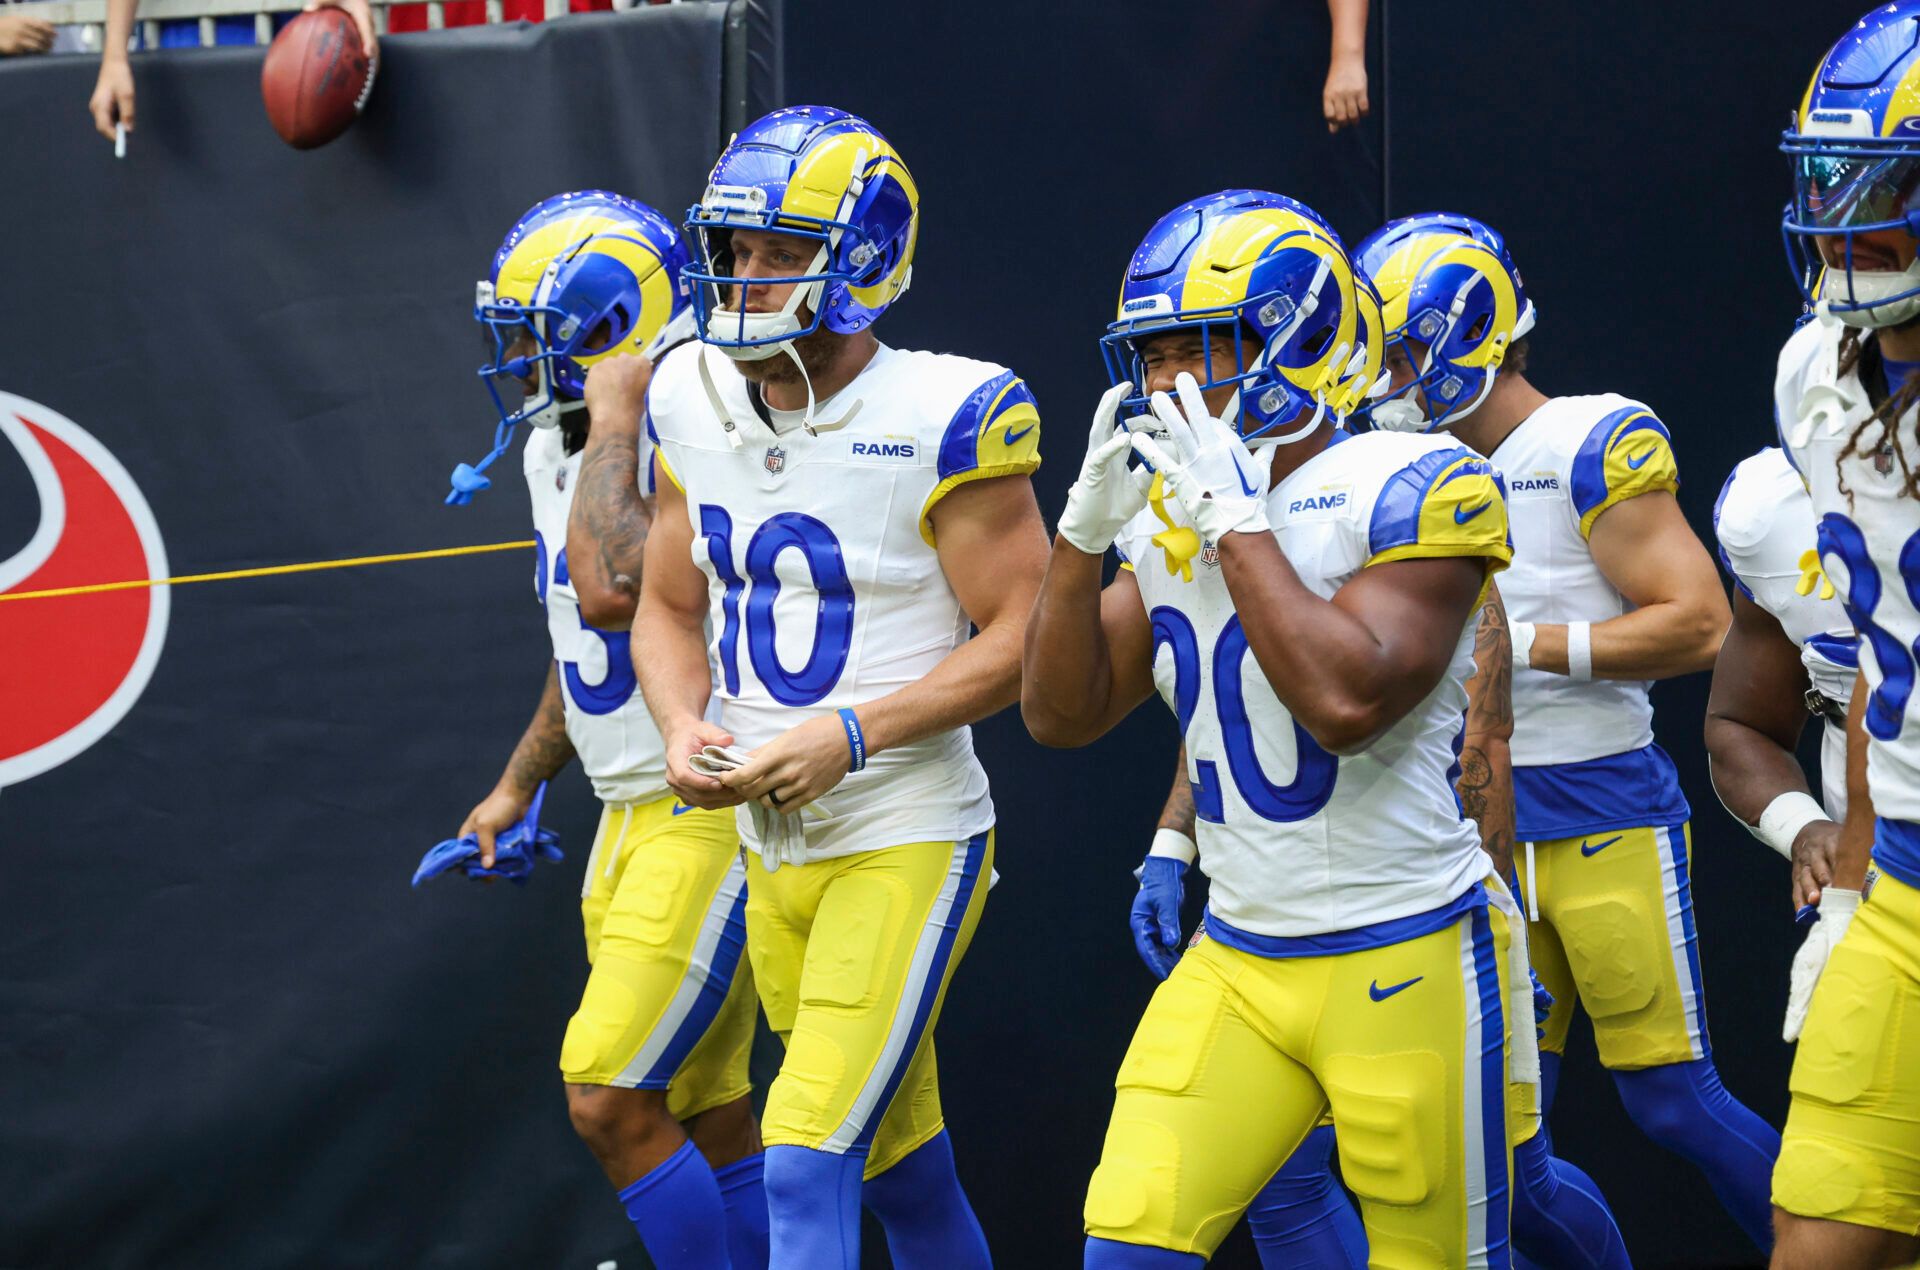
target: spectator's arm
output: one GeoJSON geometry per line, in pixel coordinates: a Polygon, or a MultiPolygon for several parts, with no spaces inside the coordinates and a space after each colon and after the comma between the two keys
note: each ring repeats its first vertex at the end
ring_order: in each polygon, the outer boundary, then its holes
{"type": "Polygon", "coordinates": [[[99,73],[89,106],[97,131],[108,140],[114,140],[116,124],[123,124],[130,133],[133,129],[135,93],[128,52],[138,0],[108,0],[108,11],[99,73]]]}
{"type": "Polygon", "coordinates": [[[1332,23],[1332,37],[1328,73],[1323,92],[1323,110],[1330,132],[1335,132],[1366,117],[1370,110],[1365,55],[1369,0],[1327,0],[1332,23]]]}
{"type": "Polygon", "coordinates": [[[55,26],[39,18],[16,14],[0,14],[0,56],[11,56],[44,53],[51,48],[55,35],[55,26]]]}

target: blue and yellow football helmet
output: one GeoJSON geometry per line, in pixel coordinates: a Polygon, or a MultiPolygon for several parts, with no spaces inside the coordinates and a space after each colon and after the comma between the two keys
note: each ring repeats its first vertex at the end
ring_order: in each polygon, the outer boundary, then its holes
{"type": "Polygon", "coordinates": [[[1385,391],[1387,384],[1384,362],[1387,335],[1382,302],[1370,280],[1355,270],[1356,334],[1357,345],[1340,384],[1329,403],[1330,407],[1343,422],[1365,423],[1374,400],[1385,391]]]}
{"type": "Polygon", "coordinates": [[[1368,414],[1374,427],[1397,431],[1433,431],[1458,422],[1473,413],[1491,391],[1508,348],[1532,329],[1537,316],[1501,235],[1483,222],[1455,213],[1435,212],[1400,218],[1374,231],[1361,243],[1354,260],[1381,297],[1389,347],[1398,344],[1416,370],[1415,380],[1373,405],[1368,414]]]}
{"type": "Polygon", "coordinates": [[[1793,165],[1794,193],[1781,223],[1790,265],[1805,301],[1856,327],[1880,327],[1900,323],[1920,314],[1920,257],[1903,270],[1855,268],[1855,238],[1862,233],[1892,230],[1920,237],[1920,61],[1920,0],[1898,0],[1877,6],[1840,39],[1819,63],[1781,147],[1793,165]],[[1821,242],[1836,239],[1841,244],[1840,262],[1830,267],[1821,256],[1821,242]]]}
{"type": "Polygon", "coordinates": [[[1212,366],[1214,338],[1233,340],[1236,373],[1223,379],[1209,375],[1202,389],[1232,384],[1236,394],[1221,416],[1250,443],[1287,444],[1313,432],[1341,394],[1356,348],[1358,318],[1353,271],[1338,237],[1318,214],[1292,198],[1257,190],[1229,190],[1184,204],[1161,218],[1141,242],[1123,277],[1117,316],[1100,342],[1113,383],[1131,382],[1137,391],[1122,407],[1136,414],[1147,409],[1146,372],[1140,346],[1151,337],[1180,329],[1201,329],[1207,364],[1212,366]]]}
{"type": "Polygon", "coordinates": [[[759,360],[789,349],[794,340],[821,328],[847,334],[869,327],[908,289],[918,226],[918,188],[897,150],[870,123],[843,111],[815,105],[776,109],[737,135],[717,160],[702,198],[688,213],[687,228],[700,262],[685,269],[703,339],[741,360],[759,360]],[[800,275],[780,280],[797,284],[779,312],[747,312],[733,274],[731,235],[735,229],[767,230],[817,242],[811,263],[800,275]]]}
{"type": "Polygon", "coordinates": [[[498,413],[493,450],[477,465],[459,464],[447,502],[460,506],[491,483],[483,471],[508,448],[514,426],[557,427],[563,414],[582,405],[586,373],[596,361],[632,351],[655,356],[671,343],[694,335],[682,272],[691,259],[673,224],[649,206],[607,191],[589,190],[544,199],[516,222],[495,254],[490,275],[477,284],[474,314],[490,341],[492,358],[478,370],[498,413]],[[501,394],[501,378],[533,382],[517,409],[501,394]]]}

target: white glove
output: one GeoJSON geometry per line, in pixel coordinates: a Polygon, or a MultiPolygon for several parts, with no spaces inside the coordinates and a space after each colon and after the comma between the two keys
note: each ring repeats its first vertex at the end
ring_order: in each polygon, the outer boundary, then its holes
{"type": "Polygon", "coordinates": [[[1066,507],[1058,524],[1058,533],[1075,548],[1090,555],[1102,555],[1110,548],[1121,529],[1146,506],[1146,493],[1126,467],[1129,453],[1129,431],[1115,426],[1119,405],[1132,389],[1130,382],[1112,386],[1101,398],[1093,419],[1087,451],[1080,474],[1069,491],[1066,507]]]}
{"type": "Polygon", "coordinates": [[[1132,448],[1159,471],[1202,540],[1217,544],[1228,532],[1269,532],[1265,508],[1270,468],[1253,457],[1235,431],[1209,413],[1198,384],[1190,374],[1182,373],[1176,378],[1179,406],[1163,392],[1155,392],[1150,399],[1157,426],[1168,435],[1163,443],[1144,431],[1133,434],[1132,448]]]}
{"type": "MultiPolygon", "coordinates": [[[[759,842],[763,867],[771,874],[782,864],[800,865],[806,862],[806,839],[800,813],[782,813],[758,802],[746,804],[759,842]]],[[[688,765],[697,772],[715,777],[738,768],[750,758],[751,752],[737,748],[710,745],[688,759],[688,765]]]]}
{"type": "Polygon", "coordinates": [[[1789,999],[1783,1029],[1783,1039],[1791,1043],[1799,1039],[1806,1020],[1812,995],[1833,950],[1840,942],[1862,900],[1862,892],[1829,886],[1822,890],[1818,910],[1818,917],[1795,956],[1790,971],[1789,999]]]}

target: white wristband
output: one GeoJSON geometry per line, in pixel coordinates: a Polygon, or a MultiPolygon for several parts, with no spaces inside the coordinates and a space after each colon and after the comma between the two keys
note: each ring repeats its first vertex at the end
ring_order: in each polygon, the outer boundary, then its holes
{"type": "Polygon", "coordinates": [[[1794,791],[1778,795],[1764,810],[1757,825],[1750,828],[1751,833],[1782,856],[1790,859],[1794,841],[1801,830],[1813,822],[1830,820],[1822,806],[1807,793],[1794,791]]]}
{"type": "Polygon", "coordinates": [[[1590,635],[1590,624],[1587,620],[1567,623],[1567,653],[1569,677],[1578,682],[1586,682],[1592,680],[1592,665],[1590,635]]]}
{"type": "Polygon", "coordinates": [[[1191,866],[1197,857],[1197,844],[1192,837],[1175,829],[1163,827],[1157,830],[1147,855],[1176,859],[1191,866]]]}
{"type": "Polygon", "coordinates": [[[1531,664],[1530,657],[1536,631],[1534,623],[1510,620],[1510,635],[1512,667],[1515,671],[1529,669],[1531,664]]]}

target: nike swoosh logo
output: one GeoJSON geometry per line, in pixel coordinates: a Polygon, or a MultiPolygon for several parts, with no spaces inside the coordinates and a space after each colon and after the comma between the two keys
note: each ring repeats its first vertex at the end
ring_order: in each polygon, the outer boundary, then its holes
{"type": "Polygon", "coordinates": [[[1638,458],[1629,457],[1627,460],[1628,467],[1632,470],[1638,470],[1644,466],[1653,456],[1654,452],[1650,450],[1638,458]]]}
{"type": "Polygon", "coordinates": [[[1003,442],[1010,447],[1015,445],[1033,431],[1037,425],[1030,425],[1016,432],[1009,431],[1003,435],[1003,442]]]}
{"type": "Polygon", "coordinates": [[[1372,1000],[1376,1002],[1382,1001],[1408,988],[1421,981],[1425,976],[1417,976],[1404,982],[1382,989],[1376,980],[1369,985],[1369,994],[1372,1000]]]}
{"type": "Polygon", "coordinates": [[[671,815],[677,817],[695,809],[690,806],[676,802],[671,809],[671,815]]]}
{"type": "Polygon", "coordinates": [[[1624,835],[1617,835],[1590,847],[1584,838],[1580,849],[1583,856],[1592,856],[1621,840],[1624,835]]]}
{"type": "Polygon", "coordinates": [[[1256,488],[1249,483],[1239,466],[1237,458],[1232,460],[1236,476],[1245,495],[1252,497],[1257,494],[1256,488]]]}
{"type": "Polygon", "coordinates": [[[1489,499],[1488,501],[1472,509],[1467,509],[1456,507],[1453,514],[1457,524],[1464,525],[1489,509],[1493,504],[1493,500],[1489,499]]]}

